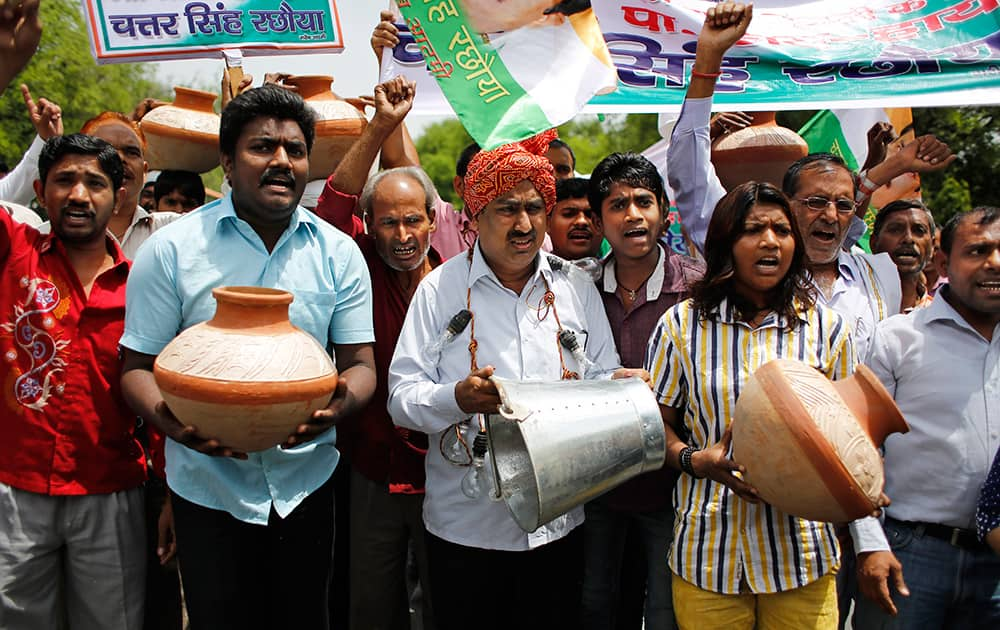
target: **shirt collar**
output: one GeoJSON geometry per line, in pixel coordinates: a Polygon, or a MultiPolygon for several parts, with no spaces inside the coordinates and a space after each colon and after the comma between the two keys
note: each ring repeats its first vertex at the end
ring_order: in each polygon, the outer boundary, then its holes
{"type": "MultiPolygon", "coordinates": [[[[224,222],[234,226],[242,220],[236,214],[232,199],[232,191],[225,196],[202,207],[202,209],[218,208],[218,214],[216,218],[216,230],[220,229],[224,222]]],[[[293,234],[302,224],[314,234],[317,230],[317,224],[314,215],[299,204],[290,217],[289,225],[279,239],[279,243],[284,239],[286,234],[293,234]]]]}
{"type": "Polygon", "coordinates": [[[939,290],[935,297],[928,306],[918,311],[924,314],[927,319],[928,323],[938,321],[949,321],[953,322],[958,326],[968,330],[981,337],[983,336],[969,324],[965,319],[947,300],[946,296],[950,289],[949,285],[945,284],[939,290]]]}
{"type": "MultiPolygon", "coordinates": [[[[723,298],[718,307],[720,322],[731,324],[738,324],[747,325],[742,320],[738,319],[735,305],[732,304],[728,298],[723,298]]],[[[765,318],[758,328],[762,328],[774,326],[782,328],[787,328],[787,321],[785,317],[772,311],[765,318]]],[[[802,322],[808,322],[808,315],[803,311],[801,304],[796,299],[796,311],[798,319],[802,322]]]]}
{"type": "MultiPolygon", "coordinates": [[[[491,277],[499,284],[503,285],[496,276],[482,255],[478,237],[472,249],[472,259],[469,272],[468,287],[472,287],[481,277],[491,277]]],[[[546,256],[542,255],[543,253],[540,248],[535,257],[535,270],[529,280],[529,284],[537,279],[538,274],[542,274],[551,284],[552,278],[552,271],[546,256]]]]}
{"type": "MultiPolygon", "coordinates": [[[[685,289],[682,272],[676,268],[677,273],[672,274],[670,278],[666,278],[665,267],[665,260],[668,255],[663,245],[658,243],[659,254],[656,266],[646,282],[646,301],[651,302],[657,300],[663,291],[681,292],[685,289]]],[[[604,259],[603,282],[603,290],[608,293],[614,293],[617,289],[617,281],[615,273],[615,258],[612,252],[604,259]]]]}
{"type": "MultiPolygon", "coordinates": [[[[113,269],[119,273],[127,273],[130,266],[130,261],[125,255],[120,245],[110,232],[106,231],[105,236],[106,247],[113,260],[113,269]]],[[[39,254],[56,253],[65,257],[67,253],[64,245],[53,232],[42,235],[39,244],[39,254]]]]}
{"type": "Polygon", "coordinates": [[[856,259],[854,255],[841,249],[838,255],[838,271],[839,275],[849,281],[853,281],[857,279],[855,269],[856,259]]]}
{"type": "Polygon", "coordinates": [[[129,227],[132,228],[137,224],[141,222],[147,222],[152,220],[152,214],[146,210],[141,206],[137,206],[132,218],[131,222],[129,227]]]}

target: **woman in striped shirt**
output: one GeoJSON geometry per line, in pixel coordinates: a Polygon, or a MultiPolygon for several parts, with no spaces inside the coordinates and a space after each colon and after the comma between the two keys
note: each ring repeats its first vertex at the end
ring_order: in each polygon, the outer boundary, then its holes
{"type": "Polygon", "coordinates": [[[786,514],[760,501],[754,489],[740,479],[741,467],[730,459],[731,427],[736,400],[747,378],[762,364],[779,357],[804,361],[834,380],[849,375],[855,361],[848,327],[836,312],[816,304],[804,265],[804,249],[786,197],[771,184],[748,182],[731,191],[717,204],[706,235],[706,276],[692,288],[692,298],[667,310],[652,334],[646,362],[668,431],[667,463],[685,472],[674,489],[675,535],[669,558],[673,579],[675,613],[681,628],[706,627],[748,628],[837,628],[837,611],[834,575],[840,561],[833,525],[807,521],[786,514]]]}

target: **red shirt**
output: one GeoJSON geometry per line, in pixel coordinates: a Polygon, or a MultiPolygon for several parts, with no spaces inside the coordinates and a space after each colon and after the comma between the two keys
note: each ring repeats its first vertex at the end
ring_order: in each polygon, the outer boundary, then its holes
{"type": "Polygon", "coordinates": [[[69,261],[63,243],[53,235],[43,235],[33,228],[15,222],[4,212],[0,212],[0,352],[3,359],[0,370],[3,403],[0,413],[0,482],[27,491],[50,495],[80,495],[109,493],[138,486],[145,481],[144,453],[134,435],[136,417],[127,406],[120,391],[121,361],[117,345],[123,332],[126,282],[130,264],[111,238],[106,239],[115,265],[96,278],[88,299],[69,261]]]}
{"type": "MultiPolygon", "coordinates": [[[[395,426],[387,410],[388,389],[387,384],[388,370],[409,304],[409,298],[401,288],[394,274],[377,253],[374,238],[364,232],[363,222],[353,213],[357,198],[337,191],[327,183],[315,209],[316,214],[354,238],[364,256],[370,272],[375,307],[373,314],[375,337],[374,351],[377,380],[375,392],[368,406],[354,418],[338,425],[338,448],[349,455],[351,463],[356,470],[372,481],[388,484],[389,493],[423,494],[425,478],[424,461],[428,445],[427,436],[422,433],[395,426]]],[[[435,266],[440,263],[440,257],[432,247],[428,255],[435,266]]]]}

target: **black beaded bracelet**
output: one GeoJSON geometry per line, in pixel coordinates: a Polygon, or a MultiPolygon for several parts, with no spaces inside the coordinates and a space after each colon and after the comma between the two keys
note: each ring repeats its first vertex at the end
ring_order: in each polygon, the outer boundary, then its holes
{"type": "Polygon", "coordinates": [[[693,468],[692,461],[692,456],[698,449],[688,446],[679,453],[679,462],[681,470],[693,477],[698,478],[693,468]]]}

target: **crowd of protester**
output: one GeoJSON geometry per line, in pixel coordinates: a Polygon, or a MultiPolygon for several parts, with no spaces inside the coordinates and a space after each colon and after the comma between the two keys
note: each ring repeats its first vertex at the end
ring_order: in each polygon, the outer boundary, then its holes
{"type": "MultiPolygon", "coordinates": [[[[255,89],[247,76],[222,111],[218,147],[228,192],[209,203],[199,175],[174,169],[148,174],[141,113],[96,112],[76,134],[63,129],[60,106],[20,88],[38,137],[0,183],[0,345],[4,404],[0,428],[0,628],[203,629],[591,628],[1000,628],[1000,209],[982,205],[940,226],[920,199],[900,199],[875,210],[870,254],[857,249],[872,192],[900,175],[948,168],[953,150],[930,135],[920,136],[854,172],[835,154],[811,154],[791,165],[780,183],[748,181],[726,191],[711,162],[711,138],[750,123],[742,113],[712,117],[712,99],[725,54],[746,32],[753,6],[723,1],[707,12],[682,110],[672,133],[664,181],[657,166],[637,153],[613,153],[580,178],[572,149],[551,131],[487,151],[473,144],[456,157],[456,206],[442,201],[405,129],[416,87],[400,76],[374,87],[372,119],[329,179],[307,182],[316,117],[278,73],[255,89]],[[894,398],[911,429],[883,446],[888,503],[880,513],[851,523],[819,523],[788,515],[762,501],[731,456],[733,409],[742,387],[758,367],[775,358],[795,358],[838,380],[866,363],[894,398]],[[515,380],[642,378],[660,404],[667,440],[666,464],[526,533],[502,503],[462,485],[501,398],[491,376],[515,380]],[[242,453],[174,417],[155,384],[153,361],[180,332],[213,316],[212,289],[224,285],[274,287],[294,294],[289,319],[329,350],[340,374],[332,399],[271,450],[242,453]],[[692,251],[686,256],[668,247],[668,184],[692,251]],[[441,335],[462,311],[472,320],[445,345],[441,335]],[[577,336],[586,360],[560,346],[565,333],[577,336]]],[[[37,0],[0,0],[0,74],[2,91],[28,62],[41,37],[37,0]]],[[[376,56],[399,41],[391,13],[383,12],[371,38],[376,56]]]]}

